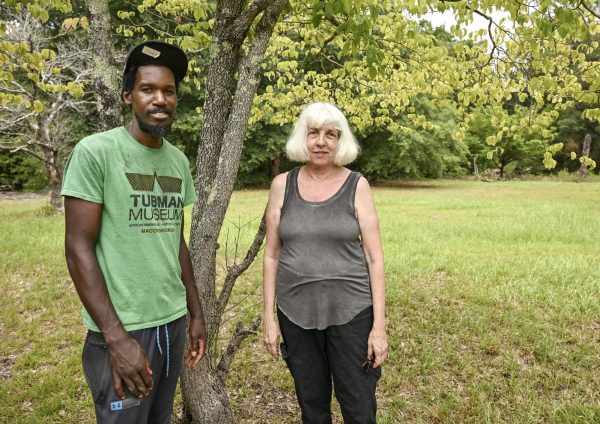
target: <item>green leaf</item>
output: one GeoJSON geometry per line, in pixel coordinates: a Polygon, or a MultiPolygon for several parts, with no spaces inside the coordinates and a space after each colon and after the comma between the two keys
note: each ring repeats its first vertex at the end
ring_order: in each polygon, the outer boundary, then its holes
{"type": "Polygon", "coordinates": [[[377,70],[374,66],[370,66],[369,69],[369,74],[370,78],[374,79],[377,75],[377,70]]]}
{"type": "Polygon", "coordinates": [[[557,161],[553,159],[552,155],[550,152],[546,152],[544,155],[543,163],[546,168],[548,169],[552,169],[556,167],[557,161]]]}
{"type": "Polygon", "coordinates": [[[561,38],[565,39],[569,35],[570,29],[565,25],[561,25],[557,30],[561,38]]]}
{"type": "Polygon", "coordinates": [[[89,27],[89,21],[87,17],[82,17],[80,21],[80,24],[81,28],[87,31],[89,27]]]}
{"type": "Polygon", "coordinates": [[[320,13],[316,13],[312,18],[312,23],[315,28],[319,26],[322,20],[322,16],[320,13]]]}
{"type": "Polygon", "coordinates": [[[351,0],[342,0],[342,5],[344,14],[345,13],[350,13],[351,11],[351,0]]]}
{"type": "Polygon", "coordinates": [[[374,63],[377,59],[376,52],[373,47],[367,47],[366,51],[366,55],[367,63],[370,64],[374,63]]]}
{"type": "Polygon", "coordinates": [[[66,30],[70,30],[74,28],[73,21],[72,17],[64,20],[62,25],[66,30]]]}
{"type": "Polygon", "coordinates": [[[202,20],[206,19],[206,12],[203,6],[199,6],[195,8],[194,7],[193,15],[195,20],[202,20]]]}
{"type": "Polygon", "coordinates": [[[44,110],[44,108],[43,103],[39,100],[35,100],[33,105],[35,112],[40,113],[44,110]]]}

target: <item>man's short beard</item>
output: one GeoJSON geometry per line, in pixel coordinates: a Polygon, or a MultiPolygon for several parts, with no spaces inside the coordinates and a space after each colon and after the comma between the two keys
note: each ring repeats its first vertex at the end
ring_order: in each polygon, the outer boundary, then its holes
{"type": "Polygon", "coordinates": [[[144,121],[135,113],[135,117],[138,123],[139,128],[143,131],[155,137],[163,137],[167,136],[171,134],[172,126],[172,121],[169,123],[161,123],[154,125],[149,124],[144,121]]]}

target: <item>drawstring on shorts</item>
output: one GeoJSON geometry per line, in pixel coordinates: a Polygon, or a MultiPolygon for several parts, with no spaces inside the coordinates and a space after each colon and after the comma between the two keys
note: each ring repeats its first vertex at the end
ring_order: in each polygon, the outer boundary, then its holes
{"type": "MultiPolygon", "coordinates": [[[[164,324],[165,331],[166,337],[166,354],[167,364],[166,377],[168,378],[169,374],[170,364],[169,350],[170,352],[169,336],[167,324],[164,324]]],[[[160,328],[158,325],[156,328],[156,336],[159,352],[162,356],[163,354],[160,342],[160,328]]]]}

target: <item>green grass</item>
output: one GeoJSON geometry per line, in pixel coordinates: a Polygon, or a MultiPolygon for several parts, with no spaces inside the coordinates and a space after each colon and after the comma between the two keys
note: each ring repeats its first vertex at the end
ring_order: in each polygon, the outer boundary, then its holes
{"type": "MultiPolygon", "coordinates": [[[[390,352],[378,390],[379,423],[600,423],[600,262],[598,258],[600,184],[538,181],[485,183],[466,181],[405,182],[374,189],[381,223],[386,262],[388,326],[390,352]]],[[[0,419],[1,423],[93,422],[93,411],[79,360],[84,333],[79,312],[80,305],[65,268],[62,243],[63,217],[46,215],[43,201],[0,201],[0,311],[0,419]]],[[[300,422],[291,379],[283,363],[269,359],[258,336],[245,341],[226,381],[238,422],[300,422]]],[[[253,236],[266,201],[267,191],[241,191],[234,194],[220,242],[221,274],[227,249],[230,262],[234,255],[234,237],[239,235],[238,257],[242,257],[253,236]]],[[[240,319],[249,320],[260,311],[261,263],[256,263],[238,280],[223,335],[240,319]]],[[[336,422],[341,421],[336,407],[336,422]]]]}

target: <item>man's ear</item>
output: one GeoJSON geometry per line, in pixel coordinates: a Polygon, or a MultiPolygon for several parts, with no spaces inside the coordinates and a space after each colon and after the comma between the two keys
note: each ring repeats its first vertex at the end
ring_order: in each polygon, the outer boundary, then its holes
{"type": "Polygon", "coordinates": [[[128,91],[123,91],[122,96],[123,101],[126,105],[130,105],[132,104],[131,97],[131,93],[128,91]]]}

